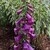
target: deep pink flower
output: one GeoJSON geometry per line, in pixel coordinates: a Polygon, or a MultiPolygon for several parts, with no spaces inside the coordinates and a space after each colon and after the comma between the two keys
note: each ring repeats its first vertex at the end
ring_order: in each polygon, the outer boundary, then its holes
{"type": "Polygon", "coordinates": [[[33,50],[35,49],[31,47],[31,45],[26,42],[24,42],[23,45],[23,50],[33,50]]]}
{"type": "Polygon", "coordinates": [[[18,46],[14,45],[14,50],[18,50],[18,46]]]}
{"type": "Polygon", "coordinates": [[[35,38],[36,36],[35,32],[34,34],[32,33],[27,33],[29,34],[31,38],[35,38]]]}
{"type": "Polygon", "coordinates": [[[34,28],[30,28],[29,31],[30,33],[34,33],[34,28]]]}
{"type": "Polygon", "coordinates": [[[21,45],[20,44],[18,45],[14,45],[14,50],[21,50],[21,45]]]}
{"type": "Polygon", "coordinates": [[[30,20],[28,20],[28,24],[32,25],[35,21],[34,18],[30,18],[30,20]]]}
{"type": "Polygon", "coordinates": [[[15,29],[14,27],[14,31],[15,35],[17,35],[20,29],[21,28],[16,27],[15,29]]]}
{"type": "Polygon", "coordinates": [[[23,30],[27,30],[26,31],[30,29],[31,26],[27,24],[25,24],[23,28],[23,30]]]}
{"type": "Polygon", "coordinates": [[[14,32],[17,33],[17,29],[15,28],[14,27],[14,32]]]}
{"type": "MultiPolygon", "coordinates": [[[[35,33],[35,29],[34,31],[33,25],[35,21],[33,17],[32,18],[33,10],[33,6],[32,5],[28,3],[27,7],[28,5],[27,9],[28,7],[28,9],[25,16],[23,17],[22,17],[16,21],[15,22],[16,28],[14,28],[15,35],[14,39],[15,41],[14,50],[34,50],[34,48],[30,45],[31,39],[35,38],[36,34],[35,33]],[[20,33],[21,33],[21,34],[20,35],[20,33]],[[17,34],[17,35],[16,36],[16,34],[17,34]],[[16,45],[17,45],[17,46],[16,47],[16,45]]],[[[17,12],[18,15],[20,15],[23,9],[22,8],[24,7],[20,8],[17,12]]]]}
{"type": "Polygon", "coordinates": [[[19,43],[22,37],[22,35],[17,35],[19,36],[14,37],[16,43],[19,43]]]}
{"type": "Polygon", "coordinates": [[[15,25],[18,26],[19,26],[24,23],[24,18],[22,16],[19,20],[15,21],[15,25]]]}

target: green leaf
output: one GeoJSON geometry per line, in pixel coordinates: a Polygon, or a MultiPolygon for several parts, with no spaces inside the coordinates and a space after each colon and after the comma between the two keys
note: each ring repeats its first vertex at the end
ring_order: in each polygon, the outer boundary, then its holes
{"type": "Polygon", "coordinates": [[[50,23],[48,27],[47,33],[49,36],[50,38],[50,23]]]}

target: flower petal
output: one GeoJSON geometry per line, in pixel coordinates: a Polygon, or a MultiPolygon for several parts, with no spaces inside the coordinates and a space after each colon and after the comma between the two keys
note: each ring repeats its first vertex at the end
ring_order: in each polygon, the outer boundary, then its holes
{"type": "Polygon", "coordinates": [[[28,24],[30,24],[30,25],[34,23],[35,22],[34,18],[30,18],[32,19],[28,20],[28,24]]]}
{"type": "Polygon", "coordinates": [[[26,13],[26,15],[27,19],[31,19],[32,17],[30,14],[26,13]]]}
{"type": "Polygon", "coordinates": [[[20,24],[24,23],[24,18],[22,17],[17,21],[15,21],[15,24],[16,26],[20,26],[20,24]]]}
{"type": "Polygon", "coordinates": [[[21,50],[21,45],[19,43],[18,45],[14,45],[14,50],[21,50]]]}
{"type": "Polygon", "coordinates": [[[29,34],[31,38],[33,38],[37,35],[36,34],[30,33],[29,34]]]}
{"type": "Polygon", "coordinates": [[[29,30],[31,26],[27,24],[25,24],[23,28],[23,30],[29,30]]]}
{"type": "Polygon", "coordinates": [[[18,46],[14,45],[14,50],[18,50],[18,46]]]}
{"type": "Polygon", "coordinates": [[[21,28],[14,28],[14,32],[16,36],[17,35],[20,29],[21,28]]]}
{"type": "Polygon", "coordinates": [[[32,33],[34,33],[34,28],[30,28],[29,32],[32,33]]]}
{"type": "Polygon", "coordinates": [[[23,45],[23,50],[33,50],[35,49],[31,47],[30,44],[29,45],[26,41],[23,45]]]}
{"type": "Polygon", "coordinates": [[[19,36],[15,37],[14,36],[15,42],[19,43],[22,37],[22,35],[17,35],[19,36]]]}

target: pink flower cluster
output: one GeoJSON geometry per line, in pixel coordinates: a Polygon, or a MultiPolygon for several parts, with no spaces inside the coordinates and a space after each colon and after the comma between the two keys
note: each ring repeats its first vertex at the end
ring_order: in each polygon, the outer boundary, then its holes
{"type": "MultiPolygon", "coordinates": [[[[32,39],[36,36],[35,32],[35,28],[34,30],[33,25],[35,21],[33,17],[32,16],[33,11],[33,7],[30,3],[26,6],[28,6],[28,9],[25,16],[20,18],[19,20],[15,22],[16,27],[14,28],[15,36],[14,38],[15,42],[14,46],[14,50],[34,50],[34,48],[30,45],[30,41],[31,37],[32,39]]],[[[21,9],[17,11],[17,14],[20,15],[22,11],[22,7],[21,9]]]]}

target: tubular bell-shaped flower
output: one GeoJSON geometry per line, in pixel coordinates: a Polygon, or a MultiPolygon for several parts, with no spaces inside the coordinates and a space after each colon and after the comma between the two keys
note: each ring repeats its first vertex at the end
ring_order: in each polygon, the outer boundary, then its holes
{"type": "Polygon", "coordinates": [[[34,28],[30,28],[29,31],[30,33],[34,33],[34,28]]]}
{"type": "Polygon", "coordinates": [[[25,24],[23,28],[23,30],[29,30],[31,26],[27,24],[25,24]]]}
{"type": "Polygon", "coordinates": [[[22,47],[19,43],[19,45],[14,45],[14,50],[21,50],[21,46],[22,47]]]}
{"type": "Polygon", "coordinates": [[[22,37],[21,33],[20,35],[19,35],[16,37],[14,37],[16,43],[19,43],[22,37]]]}
{"type": "Polygon", "coordinates": [[[20,29],[21,28],[18,27],[14,28],[15,35],[17,35],[20,29]]]}
{"type": "Polygon", "coordinates": [[[32,48],[30,44],[26,42],[24,42],[23,45],[23,50],[34,50],[34,48],[32,48]]]}

